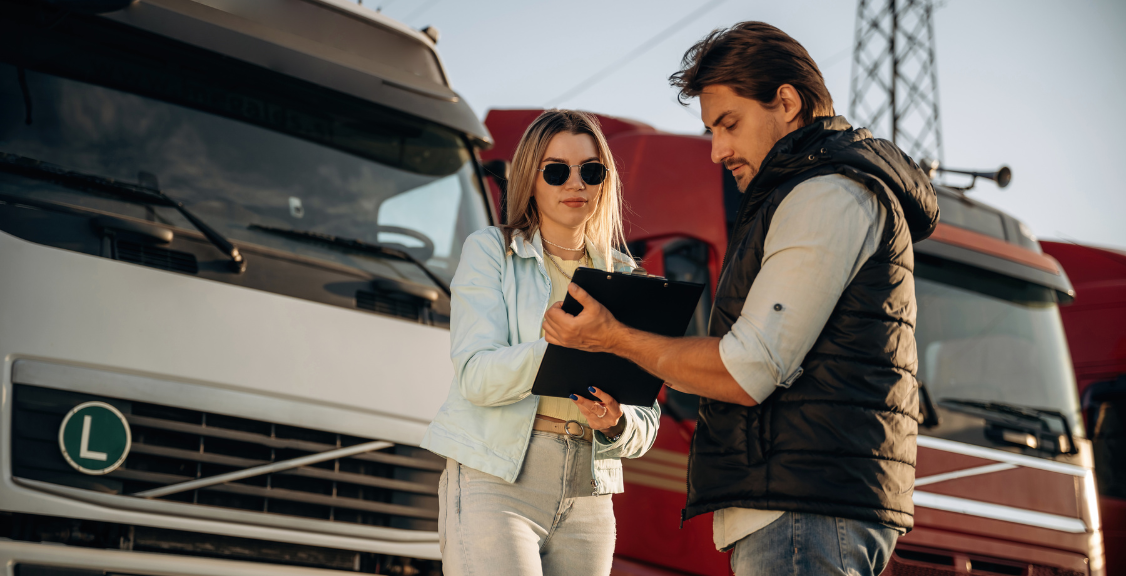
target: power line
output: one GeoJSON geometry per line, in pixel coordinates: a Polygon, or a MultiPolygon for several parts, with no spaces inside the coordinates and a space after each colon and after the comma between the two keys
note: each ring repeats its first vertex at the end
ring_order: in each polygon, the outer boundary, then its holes
{"type": "Polygon", "coordinates": [[[559,103],[577,95],[587,90],[611,72],[643,54],[665,40],[671,33],[675,32],[681,27],[693,21],[726,1],[727,0],[714,0],[699,8],[660,32],[618,60],[604,68],[547,103],[546,107],[552,107],[559,103]]]}
{"type": "Polygon", "coordinates": [[[677,108],[683,111],[691,116],[696,120],[701,120],[699,113],[695,112],[688,106],[682,104],[679,99],[675,97],[670,98],[671,102],[675,103],[677,108]]]}
{"type": "Polygon", "coordinates": [[[819,68],[823,71],[842,61],[852,53],[853,47],[849,46],[824,60],[819,64],[819,68]]]}
{"type": "Polygon", "coordinates": [[[430,0],[410,15],[402,19],[404,22],[408,22],[419,16],[424,13],[428,10],[435,4],[440,0],[430,0]]]}

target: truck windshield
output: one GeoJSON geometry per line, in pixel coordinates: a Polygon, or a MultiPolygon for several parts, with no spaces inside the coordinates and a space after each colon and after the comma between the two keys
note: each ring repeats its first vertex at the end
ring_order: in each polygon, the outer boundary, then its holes
{"type": "MultiPolygon", "coordinates": [[[[140,171],[155,175],[160,187],[236,244],[249,243],[330,261],[386,275],[388,264],[372,257],[267,233],[251,225],[312,231],[407,250],[448,283],[457,265],[464,237],[489,223],[470,148],[457,132],[408,116],[275,76],[273,85],[224,81],[192,84],[190,76],[177,85],[164,85],[143,66],[117,61],[102,71],[114,88],[0,64],[0,152],[38,159],[72,170],[136,183],[140,171]]],[[[175,209],[89,195],[52,184],[0,174],[0,194],[66,203],[193,229],[175,209]]],[[[410,266],[395,266],[400,274],[425,284],[430,282],[410,266]]]]}
{"type": "Polygon", "coordinates": [[[1054,291],[1005,276],[945,261],[917,255],[915,276],[918,311],[916,333],[919,361],[918,378],[926,384],[934,401],[948,399],[976,400],[1060,411],[1067,419],[1073,432],[1079,436],[1083,432],[1073,372],[1054,291]]]}

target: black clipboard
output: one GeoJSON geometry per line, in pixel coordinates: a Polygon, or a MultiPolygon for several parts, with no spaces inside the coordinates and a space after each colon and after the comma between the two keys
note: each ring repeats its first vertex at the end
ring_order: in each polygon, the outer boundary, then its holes
{"type": "MultiPolygon", "coordinates": [[[[654,276],[606,272],[591,268],[578,268],[571,281],[585,290],[612,313],[616,319],[633,328],[671,337],[684,336],[704,288],[703,284],[672,281],[654,276]]],[[[543,396],[566,397],[575,394],[597,401],[596,397],[589,393],[588,386],[595,386],[611,395],[620,403],[647,407],[653,404],[664,382],[630,361],[609,353],[586,352],[549,344],[530,392],[543,396]]],[[[568,293],[563,303],[563,311],[576,316],[583,307],[568,293]]]]}

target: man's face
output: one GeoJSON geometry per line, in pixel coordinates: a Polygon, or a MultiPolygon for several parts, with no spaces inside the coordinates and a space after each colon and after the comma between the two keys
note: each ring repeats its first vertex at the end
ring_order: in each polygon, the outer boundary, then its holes
{"type": "Polygon", "coordinates": [[[711,160],[716,163],[721,163],[732,172],[740,191],[745,191],[759,169],[764,158],[778,140],[796,128],[792,124],[794,115],[788,112],[787,106],[780,103],[769,108],[755,100],[743,97],[726,85],[706,86],[700,95],[702,121],[712,134],[711,160]]]}

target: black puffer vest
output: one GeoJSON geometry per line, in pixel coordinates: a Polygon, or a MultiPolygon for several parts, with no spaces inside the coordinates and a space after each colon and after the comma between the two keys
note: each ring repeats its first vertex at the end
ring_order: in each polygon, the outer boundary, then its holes
{"type": "Polygon", "coordinates": [[[843,117],[825,117],[781,139],[770,152],[745,193],[729,242],[710,323],[711,336],[725,336],[739,316],[747,295],[762,265],[765,238],[775,210],[797,184],[816,176],[840,174],[858,182],[874,194],[888,212],[881,244],[845,289],[824,328],[802,363],[802,374],[788,387],[780,387],[760,405],[747,407],[702,398],[691,453],[685,518],[728,507],[804,512],[866,520],[906,529],[913,527],[913,493],[918,406],[912,242],[928,237],[938,220],[937,200],[925,172],[890,142],[873,138],[867,129],[853,130],[843,117]]]}

